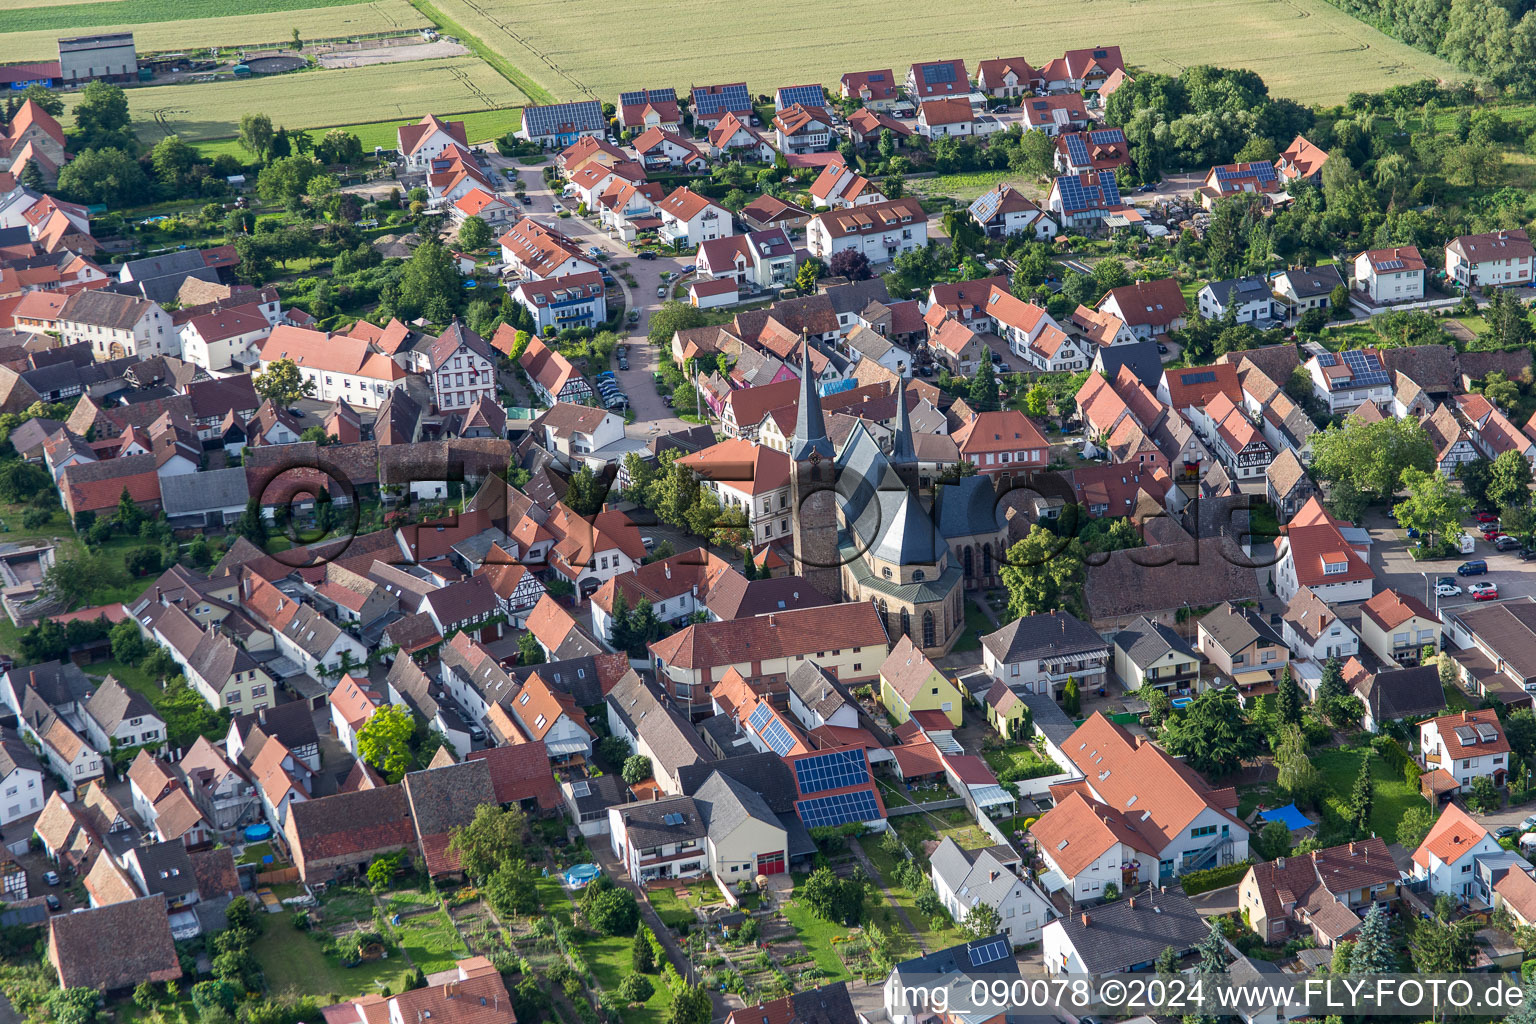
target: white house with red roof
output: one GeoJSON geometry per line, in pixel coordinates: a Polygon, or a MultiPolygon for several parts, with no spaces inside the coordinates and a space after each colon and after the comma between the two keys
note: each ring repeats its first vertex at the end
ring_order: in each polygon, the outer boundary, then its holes
{"type": "Polygon", "coordinates": [[[1456,803],[1446,805],[1423,841],[1413,853],[1411,875],[1414,879],[1427,882],[1429,892],[1434,896],[1445,894],[1461,897],[1472,895],[1476,881],[1476,863],[1479,858],[1499,855],[1504,852],[1494,837],[1456,803]]]}
{"type": "Polygon", "coordinates": [[[991,330],[987,306],[988,301],[994,286],[1009,290],[1010,282],[1008,275],[997,275],[991,277],[959,282],[937,282],[932,285],[923,305],[924,314],[931,313],[934,306],[938,306],[942,315],[952,316],[968,326],[983,330],[991,330]]]}
{"type": "Polygon", "coordinates": [[[1045,89],[1052,92],[1072,92],[1095,91],[1108,80],[1115,71],[1125,71],[1119,46],[1105,46],[1065,51],[1063,57],[1052,60],[1039,70],[1045,89]]]}
{"type": "Polygon", "coordinates": [[[1255,479],[1263,477],[1276,454],[1263,435],[1255,426],[1243,407],[1235,403],[1225,393],[1218,393],[1205,407],[1197,412],[1196,427],[1209,443],[1213,451],[1233,479],[1255,479]]]}
{"type": "Polygon", "coordinates": [[[1016,98],[1036,93],[1045,87],[1043,76],[1024,57],[984,59],[978,63],[977,88],[989,98],[1016,98]]]}
{"type": "Polygon", "coordinates": [[[986,308],[993,332],[1006,341],[1011,351],[1042,372],[1075,372],[1086,368],[1092,357],[1082,343],[1070,337],[1042,307],[1019,299],[1004,288],[995,285],[988,297],[986,308]]]}
{"type": "Polygon", "coordinates": [[[635,184],[647,181],[646,167],[636,161],[628,160],[610,166],[592,160],[574,173],[564,187],[564,194],[587,207],[589,211],[597,208],[601,196],[618,180],[635,184]]]}
{"type": "Polygon", "coordinates": [[[397,130],[397,148],[408,169],[418,171],[426,170],[431,161],[453,146],[469,149],[464,121],[445,121],[433,114],[427,114],[418,123],[400,126],[397,130]]]}
{"type": "Polygon", "coordinates": [[[786,155],[825,152],[832,148],[836,137],[830,116],[824,108],[797,103],[779,111],[773,118],[777,147],[780,152],[786,155]]]}
{"type": "Polygon", "coordinates": [[[179,327],[182,359],[212,372],[239,372],[256,363],[262,344],[273,329],[257,302],[244,305],[221,309],[195,316],[179,327]]]}
{"type": "Polygon", "coordinates": [[[1492,779],[1496,786],[1503,786],[1511,768],[1511,746],[1493,708],[1474,711],[1464,710],[1419,723],[1419,759],[1426,771],[1440,768],[1451,774],[1464,790],[1468,790],[1473,779],[1486,776],[1492,779]]]}
{"type": "Polygon", "coordinates": [[[1282,152],[1275,162],[1275,169],[1282,183],[1299,180],[1320,184],[1322,167],[1328,158],[1328,152],[1310,143],[1303,135],[1298,135],[1288,147],[1282,152]]]}
{"type": "Polygon", "coordinates": [[[807,225],[807,243],[809,252],[820,259],[828,260],[837,252],[850,248],[863,252],[873,264],[884,263],[902,254],[927,247],[927,218],[917,198],[908,197],[847,209],[826,211],[815,215],[807,225]]]}
{"type": "Polygon", "coordinates": [[[1010,237],[1028,232],[1040,240],[1052,238],[1057,232],[1057,226],[1036,204],[1020,191],[1007,184],[1002,184],[970,203],[968,212],[981,229],[990,237],[1010,237]]]}
{"type": "Polygon", "coordinates": [[[1394,398],[1392,375],[1385,370],[1379,349],[1365,348],[1339,353],[1323,352],[1308,359],[1305,367],[1311,378],[1313,394],[1328,407],[1331,414],[1342,414],[1359,408],[1367,403],[1388,403],[1394,398]]]}
{"type": "Polygon", "coordinates": [[[1330,604],[1367,600],[1374,593],[1374,575],[1368,563],[1343,535],[1344,524],[1327,513],[1313,496],[1284,529],[1276,544],[1277,560],[1272,574],[1277,596],[1288,604],[1302,586],[1308,587],[1322,600],[1330,604]]]}
{"type": "Polygon", "coordinates": [[[1223,197],[1244,194],[1270,194],[1282,191],[1282,186],[1273,167],[1265,162],[1220,165],[1211,167],[1198,191],[1203,209],[1209,210],[1223,197]]]}
{"type": "Polygon", "coordinates": [[[986,356],[986,346],[977,333],[960,320],[947,316],[940,307],[931,307],[927,319],[929,326],[928,346],[935,361],[948,369],[955,376],[968,377],[974,374],[986,356]]]}
{"type": "Polygon", "coordinates": [[[1186,325],[1188,309],[1178,282],[1170,278],[1151,281],[1142,281],[1110,290],[1096,305],[1097,311],[1113,313],[1139,338],[1147,339],[1181,329],[1186,325]]]}
{"type": "Polygon", "coordinates": [[[471,217],[478,217],[494,228],[504,227],[516,217],[515,208],[509,203],[483,188],[477,186],[469,189],[462,195],[451,203],[449,209],[450,215],[456,223],[461,223],[471,217]]]}
{"type": "Polygon", "coordinates": [[[591,271],[544,281],[521,281],[511,291],[512,298],[526,308],[534,319],[537,333],[542,334],[552,327],[558,329],[569,327],[595,327],[607,319],[605,292],[600,271],[591,271]]]}
{"type": "Polygon", "coordinates": [[[678,169],[701,171],[707,166],[708,160],[691,141],[673,131],[655,127],[649,128],[633,140],[632,145],[645,169],[678,169]]]}
{"type": "Polygon", "coordinates": [[[1354,257],[1352,290],[1361,293],[1373,306],[1419,301],[1424,298],[1425,273],[1427,265],[1418,249],[1412,245],[1365,251],[1354,257]]]}
{"type": "Polygon", "coordinates": [[[702,488],[714,494],[723,509],[736,509],[747,516],[752,532],[754,548],[790,536],[791,530],[790,483],[789,479],[790,461],[787,455],[772,448],[738,438],[727,440],[677,459],[678,464],[686,466],[698,476],[702,488]]]}
{"type": "Polygon", "coordinates": [[[621,94],[617,112],[621,129],[627,132],[645,133],[653,128],[676,134],[680,129],[682,119],[675,89],[670,88],[630,90],[621,94]]]}
{"type": "Polygon", "coordinates": [[[979,474],[1020,476],[1043,468],[1049,461],[1049,444],[1032,422],[1019,410],[979,412],[952,435],[962,458],[976,467],[979,474]]]}
{"type": "Polygon", "coordinates": [[[810,194],[819,207],[846,208],[886,201],[886,196],[869,179],[849,168],[844,161],[838,159],[825,166],[811,187],[810,194]]]}
{"type": "Polygon", "coordinates": [[[1134,737],[1097,711],[1065,740],[1062,750],[1083,779],[1051,787],[1056,804],[1029,829],[1049,869],[1041,880],[1049,892],[1070,887],[1074,899],[1102,896],[1104,884],[1112,882],[1124,893],[1140,882],[1163,882],[1190,871],[1239,862],[1247,858],[1250,830],[1237,816],[1237,793],[1230,787],[1215,789],[1183,761],[1171,757],[1144,737],[1134,737]]]}
{"type": "Polygon", "coordinates": [[[1529,285],[1532,281],[1533,265],[1536,253],[1524,229],[1511,229],[1456,237],[1445,244],[1445,265],[1447,276],[1464,288],[1495,286],[1529,285]]]}
{"type": "Polygon", "coordinates": [[[302,378],[315,384],[314,399],[328,403],[339,399],[351,405],[377,409],[394,388],[403,387],[408,376],[407,372],[386,355],[375,350],[364,340],[284,324],[274,328],[260,351],[260,371],[264,373],[277,361],[287,359],[295,363],[302,378]]]}
{"type": "Polygon", "coordinates": [[[898,84],[891,69],[879,69],[869,71],[845,73],[840,80],[840,94],[842,98],[861,100],[864,108],[879,112],[888,111],[896,105],[900,96],[898,84]]]}
{"type": "Polygon", "coordinates": [[[731,235],[734,231],[731,212],[704,196],[684,186],[680,186],[658,204],[657,212],[662,222],[657,235],[668,244],[691,248],[696,247],[705,241],[731,235]]]}
{"type": "MultiPolygon", "coordinates": [[[[964,96],[930,99],[921,103],[915,123],[917,134],[928,139],[947,137],[963,137],[981,133],[978,129],[980,123],[968,98],[964,96]]],[[[990,123],[994,125],[1001,124],[994,119],[990,123]]]]}
{"type": "Polygon", "coordinates": [[[701,244],[697,256],[698,273],[712,280],[727,280],[762,290],[778,289],[792,285],[796,268],[795,250],[786,233],[780,227],[707,241],[701,244]]]}
{"type": "Polygon", "coordinates": [[[905,82],[905,93],[915,102],[920,104],[935,100],[959,97],[969,99],[971,88],[964,60],[952,59],[910,65],[905,82]]]}
{"type": "Polygon", "coordinates": [[[579,244],[563,233],[543,225],[529,217],[523,217],[498,239],[503,261],[509,271],[521,280],[544,281],[569,275],[599,271],[597,263],[585,255],[579,244]]]}
{"type": "Polygon", "coordinates": [[[727,112],[720,116],[708,132],[706,138],[711,156],[717,158],[723,157],[757,162],[770,163],[775,159],[776,151],[773,145],[756,129],[749,126],[743,115],[727,112]]]}
{"type": "Polygon", "coordinates": [[[27,98],[12,116],[9,123],[0,130],[0,168],[19,180],[27,166],[34,166],[48,185],[56,182],[59,169],[68,159],[65,134],[58,122],[35,101],[27,98]]]}

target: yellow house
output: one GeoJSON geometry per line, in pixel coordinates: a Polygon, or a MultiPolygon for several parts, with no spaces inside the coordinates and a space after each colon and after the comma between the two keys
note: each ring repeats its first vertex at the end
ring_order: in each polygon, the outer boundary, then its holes
{"type": "Polygon", "coordinates": [[[1362,643],[1387,665],[1417,665],[1425,648],[1439,649],[1442,625],[1435,613],[1416,597],[1391,590],[1383,590],[1361,605],[1360,638],[1362,643]]]}
{"type": "Polygon", "coordinates": [[[1022,738],[1027,724],[1030,720],[1030,712],[1023,699],[1000,680],[995,681],[987,693],[984,700],[988,722],[1003,739],[1010,741],[1022,738]]]}
{"type": "Polygon", "coordinates": [[[938,669],[907,636],[902,636],[880,667],[880,701],[898,724],[908,721],[914,711],[936,710],[945,714],[954,726],[961,726],[963,715],[963,696],[959,688],[938,669]]]}

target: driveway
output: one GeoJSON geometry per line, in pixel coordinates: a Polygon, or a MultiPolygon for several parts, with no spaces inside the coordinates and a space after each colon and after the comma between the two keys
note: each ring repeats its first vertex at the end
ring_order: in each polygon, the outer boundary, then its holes
{"type": "Polygon", "coordinates": [[[491,165],[506,176],[516,174],[523,182],[532,205],[521,207],[523,213],[544,225],[566,234],[586,248],[594,245],[612,254],[606,266],[612,271],[625,298],[626,310],[639,309],[640,321],[627,327],[628,334],[621,339],[631,365],[628,371],[614,371],[636,414],[628,432],[632,436],[649,436],[685,428],[690,425],[673,414],[662,402],[651,377],[659,365],[659,354],[648,342],[650,318],[663,301],[657,294],[665,271],[675,278],[686,261],[663,256],[651,261],[636,258],[624,243],[613,238],[596,225],[576,216],[558,218],[553,211],[554,193],[545,183],[542,174],[544,164],[529,166],[498,155],[490,158],[491,165]],[[633,290],[623,281],[626,272],[637,282],[633,290]]]}

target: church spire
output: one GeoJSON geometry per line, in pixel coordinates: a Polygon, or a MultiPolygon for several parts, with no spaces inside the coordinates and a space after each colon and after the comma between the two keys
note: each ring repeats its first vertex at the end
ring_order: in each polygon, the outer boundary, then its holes
{"type": "Polygon", "coordinates": [[[789,453],[794,461],[804,461],[815,457],[831,459],[834,454],[832,443],[827,435],[820,397],[811,363],[808,330],[802,330],[802,363],[800,373],[800,392],[795,429],[789,453]]]}
{"type": "Polygon", "coordinates": [[[895,388],[897,407],[896,423],[891,458],[893,466],[914,465],[918,462],[911,431],[909,411],[905,398],[905,380],[898,380],[895,388]]]}

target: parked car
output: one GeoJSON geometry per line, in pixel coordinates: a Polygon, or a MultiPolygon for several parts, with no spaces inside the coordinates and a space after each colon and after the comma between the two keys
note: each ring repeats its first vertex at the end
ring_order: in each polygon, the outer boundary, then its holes
{"type": "Polygon", "coordinates": [[[1522,561],[1529,561],[1536,560],[1536,549],[1525,547],[1521,547],[1517,553],[1518,558],[1522,561]]]}
{"type": "Polygon", "coordinates": [[[1515,538],[1507,535],[1500,535],[1494,542],[1495,548],[1500,551],[1518,550],[1521,546],[1520,542],[1515,538]]]}
{"type": "Polygon", "coordinates": [[[552,204],[552,208],[555,213],[565,212],[565,206],[558,200],[554,200],[552,204]]]}
{"type": "Polygon", "coordinates": [[[653,260],[657,259],[657,254],[651,250],[644,250],[637,254],[639,259],[644,260],[653,260]]]}
{"type": "Polygon", "coordinates": [[[694,264],[687,264],[682,267],[680,273],[685,274],[693,273],[697,270],[697,266],[694,264]]]}
{"type": "Polygon", "coordinates": [[[918,369],[919,375],[925,378],[931,378],[934,374],[933,366],[925,364],[918,369]]]}
{"type": "Polygon", "coordinates": [[[628,359],[622,355],[618,357],[617,363],[620,369],[626,371],[630,369],[628,359]]]}
{"type": "Polygon", "coordinates": [[[638,310],[633,310],[633,309],[628,312],[627,317],[628,322],[632,324],[638,322],[640,318],[640,314],[638,310]]]}
{"type": "Polygon", "coordinates": [[[667,293],[667,288],[663,285],[657,287],[657,296],[661,298],[665,297],[667,293]]]}
{"type": "Polygon", "coordinates": [[[1159,342],[1157,345],[1157,350],[1159,354],[1168,354],[1169,350],[1165,344],[1159,342]]]}
{"type": "Polygon", "coordinates": [[[1488,571],[1486,561],[1479,559],[1466,561],[1457,567],[1457,576],[1464,576],[1485,575],[1488,571]]]}
{"type": "Polygon", "coordinates": [[[533,201],[531,197],[525,194],[518,197],[520,203],[525,206],[531,206],[533,201]]]}
{"type": "Polygon", "coordinates": [[[1454,584],[1440,583],[1435,587],[1435,593],[1437,597],[1454,597],[1462,594],[1462,588],[1454,584]]]}
{"type": "Polygon", "coordinates": [[[1474,601],[1490,601],[1498,599],[1499,595],[1497,589],[1492,589],[1488,590],[1472,592],[1471,596],[1474,601]]]}
{"type": "Polygon", "coordinates": [[[58,912],[61,908],[61,904],[57,896],[51,893],[45,894],[45,902],[50,912],[58,912]]]}
{"type": "Polygon", "coordinates": [[[1497,583],[1487,581],[1469,584],[1466,591],[1475,596],[1479,594],[1491,592],[1497,593],[1497,583]]]}
{"type": "Polygon", "coordinates": [[[656,547],[656,541],[654,537],[648,536],[641,536],[642,544],[645,550],[650,551],[656,547]]]}
{"type": "Polygon", "coordinates": [[[60,877],[56,871],[50,870],[44,873],[43,877],[46,884],[51,887],[60,885],[60,877]]]}
{"type": "Polygon", "coordinates": [[[668,408],[672,408],[674,405],[674,401],[671,395],[665,395],[662,399],[664,405],[668,408]]]}
{"type": "Polygon", "coordinates": [[[1494,832],[1495,837],[1499,839],[1508,838],[1519,834],[1520,830],[1518,826],[1512,825],[1507,825],[1499,828],[1494,832]]]}
{"type": "Polygon", "coordinates": [[[1527,831],[1536,830],[1536,814],[1531,814],[1521,821],[1520,826],[1522,832],[1527,831]]]}
{"type": "Polygon", "coordinates": [[[1498,517],[1485,511],[1481,511],[1474,514],[1472,518],[1477,522],[1482,524],[1498,523],[1498,517]]]}

